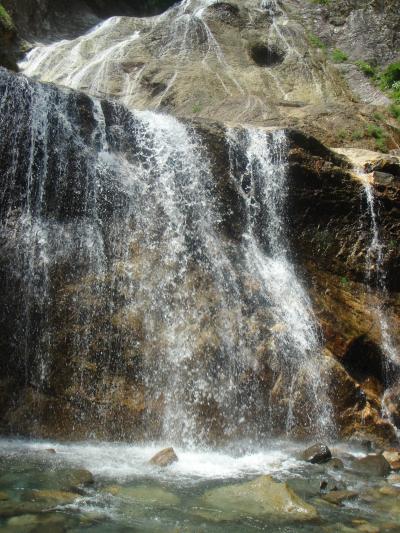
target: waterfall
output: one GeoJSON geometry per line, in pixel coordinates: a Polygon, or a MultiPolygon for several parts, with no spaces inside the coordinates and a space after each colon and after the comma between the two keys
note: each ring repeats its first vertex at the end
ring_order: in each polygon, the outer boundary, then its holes
{"type": "MultiPolygon", "coordinates": [[[[272,329],[272,347],[270,363],[276,377],[274,388],[281,381],[289,392],[286,414],[286,430],[289,435],[298,421],[299,413],[294,415],[299,394],[307,406],[308,423],[321,435],[334,432],[332,412],[325,380],[321,378],[324,365],[321,335],[312,311],[311,303],[291,263],[285,222],[287,185],[287,142],[283,131],[268,133],[258,129],[248,128],[241,132],[230,129],[231,172],[241,195],[246,201],[246,228],[244,234],[244,253],[248,270],[260,285],[266,305],[270,306],[275,325],[272,329]]],[[[271,397],[270,410],[274,410],[274,401],[271,397]]]]}
{"type": "Polygon", "coordinates": [[[308,297],[292,265],[285,227],[287,159],[287,143],[284,131],[266,132],[249,128],[227,130],[226,137],[231,179],[246,210],[239,243],[223,233],[223,211],[208,151],[195,130],[170,116],[146,111],[129,112],[121,106],[32,82],[21,76],[10,76],[3,70],[1,74],[1,158],[8,170],[1,189],[2,219],[0,229],[2,252],[1,276],[16,310],[2,309],[2,327],[13,332],[8,350],[13,354],[11,365],[17,368],[26,384],[46,393],[63,390],[84,420],[88,411],[104,418],[117,390],[125,396],[143,394],[145,435],[190,445],[242,438],[258,441],[274,434],[325,434],[332,430],[332,415],[326,389],[320,336],[308,297]]]}
{"type": "MultiPolygon", "coordinates": [[[[386,275],[383,264],[383,244],[381,241],[377,217],[376,202],[373,186],[368,179],[360,174],[361,176],[370,219],[371,241],[366,256],[366,270],[367,282],[374,285],[378,291],[383,301],[388,295],[386,285],[386,275]]],[[[385,379],[386,383],[384,384],[386,389],[382,401],[383,415],[390,419],[390,414],[386,407],[386,398],[390,391],[392,376],[391,375],[394,369],[399,369],[400,361],[398,349],[391,334],[391,327],[385,311],[381,304],[373,306],[373,311],[377,321],[381,335],[381,347],[385,358],[384,365],[385,379]]],[[[398,436],[400,429],[396,428],[398,436]]]]}

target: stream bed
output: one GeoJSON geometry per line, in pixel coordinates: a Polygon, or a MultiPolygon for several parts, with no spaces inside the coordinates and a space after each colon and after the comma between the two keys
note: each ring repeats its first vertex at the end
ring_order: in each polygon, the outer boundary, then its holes
{"type": "Polygon", "coordinates": [[[343,464],[335,460],[321,465],[307,463],[297,458],[305,446],[287,442],[271,442],[261,449],[244,442],[221,450],[204,449],[188,450],[175,448],[179,461],[165,468],[150,465],[148,461],[166,443],[142,446],[118,443],[62,443],[47,441],[8,440],[0,440],[0,530],[14,533],[43,532],[128,532],[203,533],[270,531],[286,533],[305,532],[400,532],[400,476],[394,473],[386,477],[357,474],[351,466],[355,459],[366,455],[366,450],[340,445],[330,446],[334,457],[339,457],[343,464]],[[301,498],[316,510],[317,516],[309,520],[300,520],[288,513],[287,518],[281,514],[258,516],[250,505],[247,513],[237,513],[235,509],[211,513],[203,498],[216,488],[242,484],[245,492],[248,481],[270,474],[275,481],[284,482],[301,498]],[[324,498],[330,493],[345,490],[357,493],[338,505],[327,502],[324,498]]]}

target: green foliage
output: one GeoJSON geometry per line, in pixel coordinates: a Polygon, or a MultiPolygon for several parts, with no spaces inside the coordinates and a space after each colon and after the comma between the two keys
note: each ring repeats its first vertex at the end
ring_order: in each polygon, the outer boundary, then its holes
{"type": "Polygon", "coordinates": [[[321,49],[325,50],[326,49],[326,45],[323,42],[317,35],[311,33],[309,34],[308,35],[308,39],[312,47],[321,49]]]}
{"type": "Polygon", "coordinates": [[[4,27],[5,29],[10,30],[14,29],[14,25],[11,17],[2,4],[0,2],[0,25],[4,27]]]}
{"type": "Polygon", "coordinates": [[[365,130],[366,136],[375,138],[376,139],[382,138],[383,134],[382,128],[379,127],[374,124],[369,124],[365,130]]]}
{"type": "Polygon", "coordinates": [[[331,0],[311,0],[312,3],[322,5],[329,5],[331,2],[331,0]]]}
{"type": "Polygon", "coordinates": [[[359,140],[363,138],[364,136],[364,132],[360,130],[354,130],[356,131],[352,132],[351,137],[352,140],[359,140]]]}
{"type": "Polygon", "coordinates": [[[197,104],[194,104],[192,108],[192,112],[196,114],[200,112],[201,112],[202,108],[201,104],[199,103],[195,103],[197,104]]]}
{"type": "Polygon", "coordinates": [[[346,276],[342,276],[340,279],[341,284],[344,286],[346,286],[349,282],[348,278],[346,276]]]}
{"type": "Polygon", "coordinates": [[[396,119],[400,122],[400,105],[394,103],[390,105],[389,110],[390,114],[396,119]]]}
{"type": "Polygon", "coordinates": [[[372,115],[375,120],[380,121],[384,121],[385,119],[383,115],[382,114],[378,112],[374,112],[373,115],[372,115]]]}
{"type": "Polygon", "coordinates": [[[339,63],[344,62],[348,60],[348,57],[346,53],[339,49],[334,49],[332,52],[332,60],[337,63],[339,63]]]}
{"type": "Polygon", "coordinates": [[[346,131],[342,129],[343,130],[339,130],[337,134],[338,138],[342,140],[346,139],[347,135],[346,131]]]}
{"type": "Polygon", "coordinates": [[[374,124],[369,124],[365,130],[365,134],[367,137],[371,137],[375,139],[375,145],[378,150],[382,152],[387,152],[388,150],[386,142],[386,135],[382,129],[382,128],[374,124]]]}
{"type": "Polygon", "coordinates": [[[368,77],[375,78],[377,74],[376,68],[372,66],[368,63],[366,61],[360,60],[355,62],[355,63],[364,74],[368,77]]]}
{"type": "Polygon", "coordinates": [[[380,76],[381,85],[383,89],[392,89],[396,82],[400,82],[400,61],[391,64],[384,70],[380,76]]]}

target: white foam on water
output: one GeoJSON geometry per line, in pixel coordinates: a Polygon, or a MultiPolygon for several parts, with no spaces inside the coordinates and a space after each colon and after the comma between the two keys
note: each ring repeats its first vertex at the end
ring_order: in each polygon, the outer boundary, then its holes
{"type": "Polygon", "coordinates": [[[161,449],[169,445],[164,443],[141,445],[85,442],[68,444],[51,441],[31,441],[7,439],[0,439],[0,457],[35,457],[40,452],[51,463],[55,462],[59,465],[87,469],[96,477],[122,482],[139,478],[145,478],[177,482],[199,482],[207,480],[217,480],[241,478],[260,475],[275,474],[282,476],[301,467],[301,463],[293,456],[294,446],[288,444],[287,449],[274,447],[252,451],[239,455],[219,450],[188,450],[177,447],[175,450],[179,460],[165,469],[150,465],[149,460],[161,449]],[[48,448],[56,449],[56,454],[47,453],[48,448]]]}

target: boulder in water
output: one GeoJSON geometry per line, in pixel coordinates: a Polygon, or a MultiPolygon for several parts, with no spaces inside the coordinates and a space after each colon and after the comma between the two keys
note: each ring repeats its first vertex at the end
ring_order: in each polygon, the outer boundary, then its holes
{"type": "Polygon", "coordinates": [[[170,465],[179,460],[173,448],[171,447],[161,450],[150,459],[150,464],[156,465],[161,467],[165,467],[170,465]]]}
{"type": "Polygon", "coordinates": [[[387,461],[392,469],[393,470],[399,470],[400,468],[400,451],[395,449],[391,449],[383,452],[383,456],[387,461]]]}
{"type": "Polygon", "coordinates": [[[391,469],[390,465],[383,455],[369,455],[363,458],[355,460],[352,465],[353,469],[359,473],[371,476],[385,477],[389,474],[391,469]]]}
{"type": "Polygon", "coordinates": [[[329,449],[325,444],[318,443],[302,451],[301,458],[305,461],[309,462],[313,464],[321,464],[329,461],[332,457],[331,451],[329,449]]]}
{"type": "Polygon", "coordinates": [[[287,484],[274,481],[271,476],[261,476],[250,482],[224,486],[206,491],[201,498],[199,509],[196,510],[196,514],[208,519],[216,521],[223,521],[234,520],[242,516],[251,516],[257,518],[261,518],[272,515],[276,518],[302,521],[315,519],[318,515],[315,508],[301,499],[287,484]]]}

